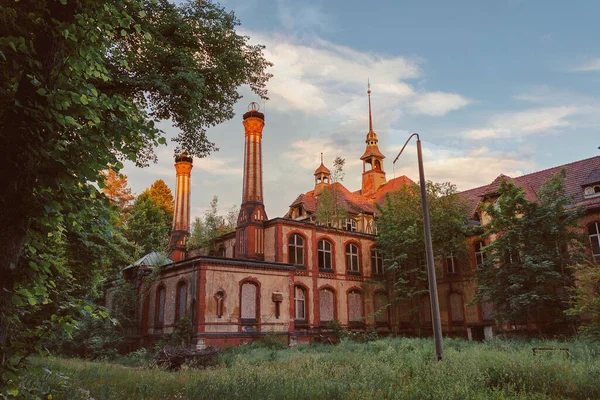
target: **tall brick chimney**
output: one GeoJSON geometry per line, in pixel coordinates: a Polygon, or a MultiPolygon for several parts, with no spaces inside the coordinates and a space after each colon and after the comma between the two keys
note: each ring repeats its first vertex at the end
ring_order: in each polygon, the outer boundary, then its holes
{"type": "Polygon", "coordinates": [[[243,258],[258,259],[264,259],[264,224],[267,218],[263,202],[262,163],[262,132],[264,125],[264,114],[259,111],[259,105],[253,102],[249,106],[249,111],[243,115],[243,122],[245,133],[244,171],[242,201],[241,207],[237,222],[236,235],[236,256],[243,258]]]}
{"type": "Polygon", "coordinates": [[[170,257],[173,261],[180,261],[184,259],[186,255],[186,249],[187,239],[190,234],[190,185],[191,171],[193,167],[193,158],[184,153],[180,156],[175,157],[176,180],[175,205],[173,219],[172,231],[169,245],[170,257]]]}

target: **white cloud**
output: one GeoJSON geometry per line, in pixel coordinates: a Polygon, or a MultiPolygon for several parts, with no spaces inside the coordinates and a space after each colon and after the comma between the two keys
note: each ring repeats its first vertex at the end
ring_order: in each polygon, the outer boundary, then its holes
{"type": "Polygon", "coordinates": [[[238,159],[219,159],[215,154],[208,158],[199,158],[195,157],[193,163],[194,167],[207,173],[217,175],[226,175],[243,176],[243,169],[238,159]]]}
{"type": "MultiPolygon", "coordinates": [[[[459,190],[466,190],[491,183],[501,173],[515,177],[536,169],[535,163],[525,154],[517,151],[513,152],[506,152],[492,151],[485,147],[466,150],[444,147],[438,147],[426,141],[423,145],[423,156],[426,179],[436,182],[444,182],[449,181],[457,186],[459,190]]],[[[406,175],[416,181],[418,177],[417,163],[414,149],[407,149],[406,154],[401,155],[404,159],[396,164],[395,176],[406,175]]]]}
{"type": "Polygon", "coordinates": [[[497,114],[490,119],[488,127],[473,129],[464,132],[464,136],[473,139],[506,138],[510,138],[536,134],[549,134],[556,133],[559,128],[565,128],[574,125],[568,118],[582,112],[578,107],[574,105],[569,106],[547,107],[536,108],[518,112],[497,114]]]}
{"type": "Polygon", "coordinates": [[[418,96],[416,100],[412,104],[413,108],[416,113],[434,116],[442,116],[448,113],[448,112],[462,108],[468,105],[470,101],[459,94],[440,92],[430,92],[418,96]]]}
{"type": "Polygon", "coordinates": [[[253,42],[266,45],[265,56],[275,64],[270,71],[274,75],[268,84],[270,100],[267,106],[278,111],[301,111],[309,115],[328,116],[344,121],[354,120],[359,112],[366,119],[366,94],[367,78],[372,81],[373,100],[377,105],[374,109],[378,115],[394,114],[396,119],[404,113],[422,114],[433,116],[443,116],[449,112],[467,106],[471,101],[456,93],[417,91],[407,81],[423,77],[419,59],[394,55],[386,55],[357,50],[346,46],[342,46],[314,37],[301,39],[293,35],[266,35],[256,32],[243,32],[251,37],[253,42]]]}
{"type": "Polygon", "coordinates": [[[596,72],[600,71],[600,58],[593,58],[589,59],[585,62],[577,66],[570,68],[571,73],[572,72],[596,72]]]}

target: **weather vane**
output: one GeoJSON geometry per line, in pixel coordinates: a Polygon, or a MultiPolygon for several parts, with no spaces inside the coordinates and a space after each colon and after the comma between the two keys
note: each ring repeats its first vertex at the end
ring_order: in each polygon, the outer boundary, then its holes
{"type": "Polygon", "coordinates": [[[248,107],[248,111],[258,111],[260,110],[260,106],[259,104],[255,102],[251,102],[248,107]]]}

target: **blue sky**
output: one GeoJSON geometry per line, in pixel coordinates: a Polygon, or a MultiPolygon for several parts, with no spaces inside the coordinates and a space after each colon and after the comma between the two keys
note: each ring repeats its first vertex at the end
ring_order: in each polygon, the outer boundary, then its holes
{"type": "MultiPolygon", "coordinates": [[[[269,85],[269,101],[260,103],[266,116],[263,143],[265,206],[269,217],[282,216],[298,194],[312,189],[320,152],[324,152],[327,166],[339,155],[347,161],[345,184],[351,190],[359,189],[362,169],[360,160],[368,127],[366,81],[371,80],[374,128],[380,138],[380,148],[387,157],[384,164],[388,179],[402,175],[417,179],[414,144],[394,167],[391,163],[410,132],[419,132],[423,140],[426,178],[436,181],[451,181],[463,190],[491,182],[500,173],[516,176],[600,154],[600,27],[596,21],[600,11],[599,1],[518,0],[474,1],[354,1],[227,0],[220,3],[235,12],[241,22],[240,32],[251,37],[252,42],[266,45],[266,55],[274,64],[269,85]]],[[[237,106],[236,118],[207,132],[221,150],[202,160],[196,158],[192,175],[192,215],[202,215],[213,195],[218,195],[221,210],[240,204],[241,194],[244,138],[241,117],[249,102],[257,100],[246,87],[239,89],[244,97],[237,106]]],[[[134,192],[140,193],[157,179],[164,179],[174,190],[173,144],[157,149],[160,162],[142,170],[128,164],[124,171],[134,192]]],[[[166,121],[161,127],[171,136],[176,130],[166,121]]]]}

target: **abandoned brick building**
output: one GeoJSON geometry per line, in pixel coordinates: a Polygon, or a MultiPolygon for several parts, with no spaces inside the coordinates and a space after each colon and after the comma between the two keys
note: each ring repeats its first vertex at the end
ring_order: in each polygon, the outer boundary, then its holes
{"type": "MultiPolygon", "coordinates": [[[[377,209],[374,204],[383,202],[387,194],[413,181],[404,176],[387,181],[384,165],[385,156],[378,149],[378,138],[372,127],[370,94],[369,90],[369,130],[366,136],[366,150],[360,158],[363,162],[362,188],[352,192],[338,182],[332,182],[331,172],[322,162],[314,174],[314,188],[294,200],[285,216],[269,220],[263,202],[262,163],[262,138],[265,116],[255,106],[243,115],[245,138],[242,202],[235,232],[223,236],[217,241],[216,256],[202,256],[186,251],[186,241],[190,233],[190,186],[192,159],[186,155],[176,158],[176,197],[171,243],[171,262],[163,269],[159,279],[148,290],[140,291],[138,339],[140,343],[151,343],[164,334],[172,332],[177,321],[186,315],[191,319],[197,347],[243,344],[272,331],[285,336],[290,344],[309,341],[333,320],[351,329],[373,328],[382,333],[400,332],[411,328],[411,319],[390,300],[385,287],[380,283],[384,275],[383,258],[375,249],[377,209]],[[314,217],[320,197],[327,188],[336,190],[337,205],[347,212],[347,218],[331,226],[317,224],[314,217]]],[[[538,189],[554,173],[563,168],[567,171],[566,190],[575,199],[573,205],[585,207],[586,211],[580,226],[589,235],[591,256],[600,262],[600,156],[514,178],[501,175],[488,185],[461,192],[471,205],[471,219],[485,225],[487,217],[480,206],[496,200],[495,192],[501,179],[510,179],[524,189],[529,199],[536,199],[538,189]]],[[[486,305],[467,305],[476,291],[473,279],[477,266],[482,260],[481,248],[486,244],[473,237],[468,260],[458,260],[450,256],[441,262],[442,274],[437,277],[443,333],[473,339],[491,337],[493,330],[499,328],[489,317],[490,307],[486,305]]],[[[151,253],[124,271],[126,279],[139,282],[144,273],[160,260],[151,253]]],[[[421,325],[430,324],[431,318],[428,296],[423,296],[421,310],[416,317],[421,325]]],[[[107,306],[112,305],[110,288],[106,297],[107,306]]]]}

